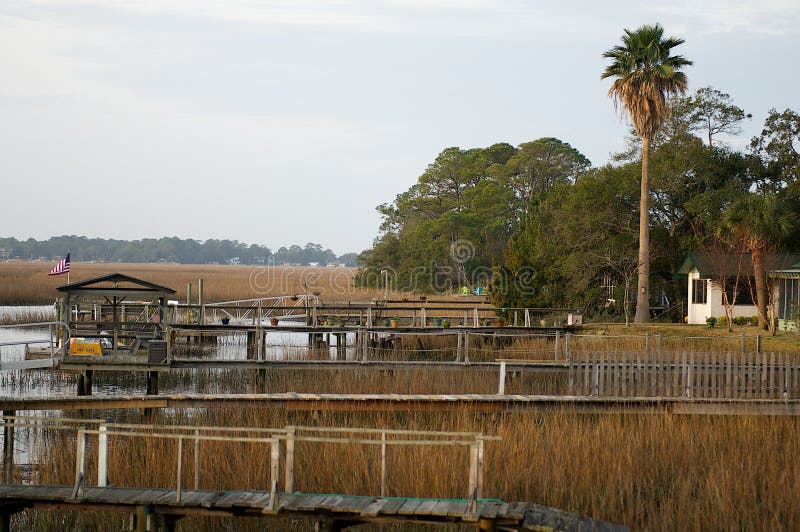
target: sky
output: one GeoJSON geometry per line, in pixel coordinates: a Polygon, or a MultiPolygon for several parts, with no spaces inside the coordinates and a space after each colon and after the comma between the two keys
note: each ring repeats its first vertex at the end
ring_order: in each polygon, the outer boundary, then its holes
{"type": "Polygon", "coordinates": [[[660,22],[668,34],[687,41],[674,50],[695,62],[686,70],[691,90],[709,85],[731,95],[735,103],[754,116],[730,145],[743,148],[760,131],[770,108],[800,110],[800,3],[796,0],[529,1],[486,0],[3,0],[0,5],[0,174],[2,181],[0,236],[43,239],[66,234],[130,240],[166,236],[200,239],[223,238],[272,247],[315,242],[341,253],[367,249],[378,235],[380,219],[375,207],[409,188],[443,149],[485,147],[501,141],[515,145],[546,136],[570,143],[599,167],[624,147],[628,128],[607,97],[610,80],[600,80],[606,50],[619,43],[624,29],[660,22]]]}

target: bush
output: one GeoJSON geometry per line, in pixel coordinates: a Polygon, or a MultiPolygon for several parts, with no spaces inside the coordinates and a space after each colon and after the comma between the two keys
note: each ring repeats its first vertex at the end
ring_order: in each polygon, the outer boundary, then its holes
{"type": "Polygon", "coordinates": [[[717,318],[716,318],[712,316],[706,319],[707,326],[710,328],[714,328],[717,322],[717,318]]]}

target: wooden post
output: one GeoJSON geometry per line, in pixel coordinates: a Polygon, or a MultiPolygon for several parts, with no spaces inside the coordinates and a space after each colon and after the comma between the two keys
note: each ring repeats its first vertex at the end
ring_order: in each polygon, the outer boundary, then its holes
{"type": "Polygon", "coordinates": [[[295,455],[295,438],[296,428],[293,426],[286,426],[286,439],[285,444],[286,450],[285,465],[284,493],[294,493],[294,477],[295,455]]]}
{"type": "Polygon", "coordinates": [[[79,430],[78,433],[76,455],[76,469],[75,482],[73,490],[73,498],[79,498],[83,496],[84,492],[85,477],[86,455],[88,440],[88,433],[84,430],[79,430]]]}
{"type": "Polygon", "coordinates": [[[108,456],[108,438],[106,425],[101,425],[97,428],[99,432],[98,437],[98,460],[97,483],[98,487],[103,487],[107,486],[108,456]]]}
{"type": "Polygon", "coordinates": [[[147,371],[147,395],[159,395],[159,389],[158,382],[159,376],[157,371],[147,371]]]}
{"type": "Polygon", "coordinates": [[[198,325],[204,325],[204,310],[205,312],[204,303],[204,281],[201,277],[198,281],[198,305],[199,309],[198,318],[198,325]]]}
{"type": "Polygon", "coordinates": [[[761,353],[762,349],[762,337],[759,333],[759,335],[756,335],[756,345],[755,350],[757,353],[761,353]]]}
{"type": "Polygon", "coordinates": [[[279,481],[280,445],[280,441],[276,439],[271,442],[271,463],[270,461],[271,475],[270,502],[269,509],[270,511],[277,512],[279,508],[279,481]]]}
{"type": "MultiPolygon", "coordinates": [[[[744,333],[742,333],[741,336],[741,353],[744,354],[746,353],[746,338],[744,333]]],[[[755,351],[758,352],[760,351],[755,351]]]]}
{"type": "Polygon", "coordinates": [[[484,448],[484,441],[479,439],[477,442],[478,453],[477,476],[477,498],[479,499],[483,498],[483,490],[484,448]]]}
{"type": "Polygon", "coordinates": [[[473,327],[479,327],[479,315],[477,307],[473,309],[473,327]]]}
{"type": "Polygon", "coordinates": [[[464,332],[464,362],[468,364],[470,363],[469,356],[470,344],[469,333],[466,329],[464,332]]]}
{"type": "Polygon", "coordinates": [[[194,458],[194,489],[199,491],[200,487],[200,429],[195,429],[195,435],[194,458]]]}
{"type": "Polygon", "coordinates": [[[592,396],[599,396],[599,369],[597,353],[593,353],[592,358],[592,396]]]}
{"type": "Polygon", "coordinates": [[[499,380],[498,391],[498,395],[504,395],[505,390],[506,370],[506,362],[500,362],[499,380]]]}
{"type": "Polygon", "coordinates": [[[176,502],[181,502],[182,475],[182,465],[183,443],[183,438],[179,437],[178,440],[177,458],[176,487],[176,502]]]}
{"type": "Polygon", "coordinates": [[[469,501],[476,501],[478,489],[478,466],[479,452],[477,443],[475,443],[470,446],[470,463],[469,480],[468,495],[467,497],[469,501]]]}
{"type": "Polygon", "coordinates": [[[386,480],[387,476],[386,465],[387,452],[386,437],[386,432],[382,430],[381,435],[381,489],[380,493],[381,497],[385,497],[387,492],[386,489],[386,480]]]}
{"type": "Polygon", "coordinates": [[[555,358],[556,362],[559,358],[560,344],[560,332],[556,330],[555,334],[554,343],[554,350],[555,358]]]}
{"type": "Polygon", "coordinates": [[[14,421],[13,416],[17,413],[13,410],[3,410],[4,422],[4,441],[3,454],[4,476],[4,481],[7,485],[13,483],[14,440],[15,435],[14,426],[14,421]]]}
{"type": "Polygon", "coordinates": [[[524,312],[524,323],[525,327],[531,327],[530,310],[529,308],[526,308],[524,312]]]}
{"type": "Polygon", "coordinates": [[[462,361],[463,349],[463,335],[462,331],[459,331],[457,335],[457,343],[456,362],[460,362],[462,361]]]}
{"type": "Polygon", "coordinates": [[[570,343],[571,337],[571,333],[566,333],[564,339],[564,350],[565,358],[570,359],[572,358],[571,354],[570,343]]]}

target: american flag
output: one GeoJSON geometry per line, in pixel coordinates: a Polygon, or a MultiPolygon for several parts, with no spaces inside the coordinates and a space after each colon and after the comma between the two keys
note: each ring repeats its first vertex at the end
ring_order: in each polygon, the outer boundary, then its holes
{"type": "Polygon", "coordinates": [[[58,275],[68,273],[70,269],[70,254],[68,253],[65,258],[61,259],[57,265],[50,271],[48,275],[58,275]]]}

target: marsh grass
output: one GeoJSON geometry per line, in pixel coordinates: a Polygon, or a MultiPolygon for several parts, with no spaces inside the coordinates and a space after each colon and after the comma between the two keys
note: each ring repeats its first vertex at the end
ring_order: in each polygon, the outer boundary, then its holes
{"type": "MultiPolygon", "coordinates": [[[[352,281],[358,269],[340,267],[334,268],[308,267],[205,265],[107,263],[91,263],[71,262],[70,282],[75,282],[116,272],[125,274],[177,290],[174,299],[186,301],[187,283],[193,283],[193,302],[197,302],[197,279],[204,278],[204,300],[208,302],[319,292],[322,299],[342,301],[384,298],[383,290],[355,288],[352,281]]],[[[58,294],[56,288],[67,283],[67,276],[47,276],[52,264],[41,262],[0,262],[0,305],[51,304],[58,294]]],[[[401,293],[389,291],[390,297],[401,297],[401,293]]]]}
{"type": "MultiPolygon", "coordinates": [[[[665,414],[641,415],[583,415],[570,412],[475,415],[464,412],[436,413],[290,413],[253,407],[249,409],[179,412],[159,415],[158,422],[240,426],[277,427],[288,425],[399,427],[424,430],[478,431],[502,437],[502,441],[489,443],[486,450],[485,496],[511,501],[532,501],[631,526],[633,530],[792,530],[800,524],[800,505],[795,494],[800,477],[800,456],[792,450],[800,435],[800,425],[791,417],[682,417],[665,414]]],[[[302,443],[297,448],[296,485],[299,492],[376,494],[379,486],[379,451],[365,447],[302,443]]],[[[466,452],[403,448],[389,450],[388,481],[390,495],[464,498],[468,465],[466,452]]],[[[212,489],[253,487],[265,489],[269,475],[268,453],[256,445],[204,444],[201,454],[201,487],[212,489]]],[[[109,475],[115,485],[169,487],[175,484],[175,443],[128,444],[113,438],[109,475]]],[[[74,437],[63,437],[46,448],[39,480],[44,483],[71,484],[74,473],[74,437]]],[[[78,528],[121,523],[93,513],[65,518],[61,512],[25,512],[25,524],[41,527],[68,521],[78,528]]],[[[188,518],[178,522],[178,530],[212,530],[231,526],[238,530],[285,529],[286,523],[188,518]]],[[[184,486],[192,485],[193,445],[184,448],[184,486]]]]}

